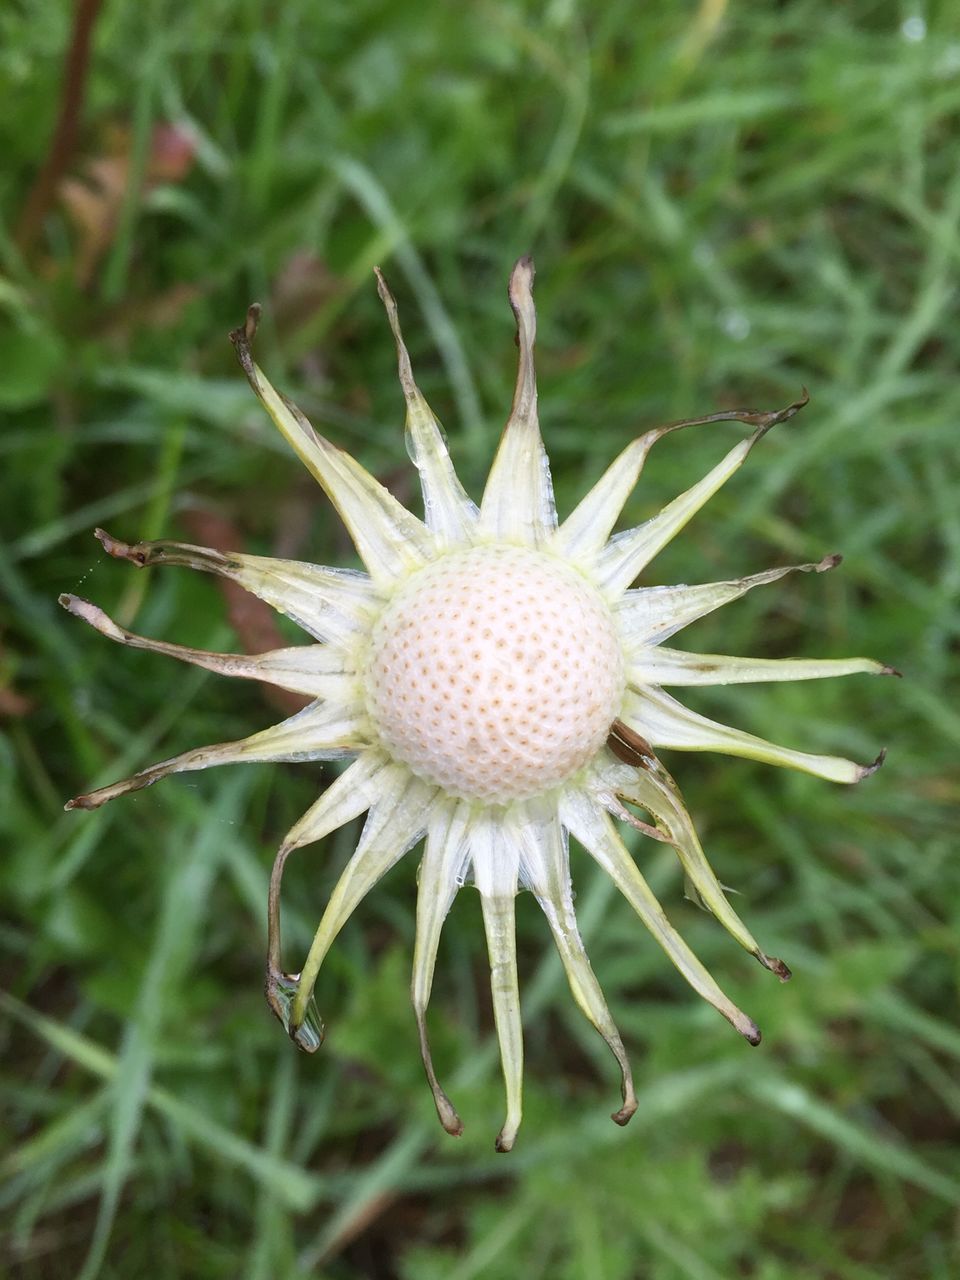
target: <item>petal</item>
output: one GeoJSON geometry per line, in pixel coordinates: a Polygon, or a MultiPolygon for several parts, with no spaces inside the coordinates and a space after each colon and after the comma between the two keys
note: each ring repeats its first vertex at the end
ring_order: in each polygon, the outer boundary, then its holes
{"type": "Polygon", "coordinates": [[[270,879],[268,906],[268,941],[266,997],[275,1014],[300,1047],[309,1052],[315,1051],[322,1041],[322,1037],[291,1026],[292,999],[299,984],[299,977],[286,974],[281,967],[282,951],[280,921],[280,899],[282,879],[287,859],[299,847],[317,841],[359,815],[375,803],[383,789],[386,770],[393,766],[386,755],[373,748],[362,753],[325,791],[288,833],[277,852],[270,879]]]}
{"type": "Polygon", "coordinates": [[[459,1116],[438,1081],[433,1064],[426,1027],[426,1013],[431,993],[441,929],[459,887],[464,883],[470,859],[469,833],[471,804],[453,799],[445,799],[438,802],[431,816],[418,882],[416,935],[411,992],[418,1030],[422,1060],[442,1126],[451,1135],[460,1136],[463,1127],[459,1116]]]}
{"type": "Polygon", "coordinates": [[[501,815],[488,808],[476,818],[470,832],[470,846],[476,886],[480,893],[491,975],[491,994],[506,1091],[507,1111],[505,1121],[495,1143],[497,1152],[506,1152],[512,1149],[522,1116],[523,1047],[515,937],[515,908],[519,863],[519,849],[501,815]]]}
{"type": "Polygon", "coordinates": [[[570,873],[567,835],[555,811],[536,814],[534,803],[529,802],[527,820],[519,825],[521,882],[534,893],[551,929],[575,1001],[613,1053],[621,1069],[623,1106],[611,1117],[620,1125],[626,1124],[638,1108],[630,1065],[620,1033],[613,1020],[599,984],[591,967],[578,927],[574,907],[570,873]]]}
{"type": "Polygon", "coordinates": [[[805,394],[802,399],[782,410],[772,413],[756,413],[746,410],[732,410],[713,416],[713,420],[735,420],[755,424],[758,428],[749,439],[741,442],[701,481],[662,509],[658,514],[638,527],[618,533],[598,555],[596,571],[598,585],[613,598],[618,597],[647,565],[689,521],[692,517],[741,465],[756,443],[776,424],[792,418],[808,401],[805,394]]]}
{"type": "Polygon", "coordinates": [[[366,574],[345,570],[325,568],[302,562],[236,553],[223,553],[212,549],[174,542],[143,542],[130,545],[117,540],[100,528],[94,533],[109,555],[128,560],[139,568],[160,565],[179,565],[214,574],[235,582],[285,615],[317,639],[346,647],[355,644],[358,632],[367,631],[381,599],[366,574]]]}
{"type": "Polygon", "coordinates": [[[59,596],[59,602],[67,611],[83,620],[106,637],[130,647],[161,654],[224,675],[261,681],[340,705],[357,703],[361,697],[359,679],[355,674],[344,672],[344,655],[324,645],[304,645],[253,655],[216,653],[148,639],[122,628],[97,606],[76,596],[66,594],[59,596]]]}
{"type": "Polygon", "coordinates": [[[395,301],[379,269],[375,268],[379,295],[385,307],[397,348],[400,380],[407,407],[406,434],[408,451],[420,475],[426,524],[446,546],[471,542],[479,517],[478,509],[464,490],[454,470],[443,431],[415,382],[408,353],[402,337],[395,301]]]}
{"type": "Polygon", "coordinates": [[[774,582],[793,572],[826,572],[841,562],[840,555],[832,555],[819,562],[779,568],[733,580],[703,584],[647,587],[627,591],[615,605],[615,611],[626,643],[631,647],[659,643],[694,622],[758,586],[774,582]]]}
{"type": "Polygon", "coordinates": [[[356,752],[366,744],[369,728],[366,712],[360,704],[344,707],[315,702],[282,722],[244,739],[195,749],[151,766],[126,779],[69,800],[65,809],[94,809],[121,795],[150,786],[167,775],[235,763],[254,763],[332,759],[356,752]]]}
{"type": "Polygon", "coordinates": [[[414,776],[404,765],[392,764],[379,774],[377,799],[370,809],[358,846],[338,880],[322,917],[305,962],[291,1013],[291,1034],[301,1025],[322,963],[330,946],[358,904],[383,876],[420,839],[428,825],[430,812],[439,789],[414,776]]]}
{"type": "Polygon", "coordinates": [[[491,468],[481,503],[480,530],[505,541],[533,545],[543,544],[556,527],[556,514],[549,463],[539,429],[533,349],[536,335],[536,315],[532,295],[534,272],[532,258],[524,257],[515,264],[509,283],[509,299],[518,325],[519,365],[512,409],[491,468]]]}
{"type": "Polygon", "coordinates": [[[755,1023],[737,1008],[723,993],[705,968],[670,924],[657,900],[616,831],[610,818],[595,800],[578,788],[570,787],[563,792],[560,810],[561,821],[613,880],[675,966],[694,989],[710,1003],[752,1044],[760,1043],[760,1033],[755,1023]]]}
{"type": "Polygon", "coordinates": [[[742,946],[782,980],[789,978],[791,972],[783,962],[764,953],[731,906],[704,853],[692,821],[674,780],[660,762],[653,757],[647,757],[643,768],[630,767],[618,762],[600,766],[595,775],[594,794],[607,809],[634,824],[633,816],[617,802],[619,796],[646,810],[653,817],[659,831],[675,849],[688,881],[701,902],[742,946]]]}
{"type": "Polygon", "coordinates": [[[315,802],[288,832],[281,847],[289,852],[318,841],[368,809],[394,784],[394,771],[397,766],[386,753],[376,748],[368,748],[361,753],[323,792],[315,802]]]}
{"type": "Polygon", "coordinates": [[[629,726],[645,737],[653,746],[695,751],[714,751],[757,760],[777,766],[793,768],[839,783],[852,784],[875,772],[883,761],[884,752],[871,765],[860,765],[844,758],[809,754],[781,747],[755,736],[711,720],[690,710],[658,688],[629,688],[623,718],[629,726]]]}
{"type": "Polygon", "coordinates": [[[628,666],[628,678],[632,684],[650,684],[674,686],[717,685],[757,682],[793,681],[840,676],[859,673],[880,674],[896,674],[893,668],[870,659],[860,658],[827,660],[821,659],[767,659],[691,653],[664,647],[651,647],[634,654],[628,666]]]}
{"type": "Polygon", "coordinates": [[[551,542],[551,549],[564,558],[592,565],[606,542],[637,481],[651,447],[668,429],[650,431],[631,442],[614,461],[599,480],[558,528],[551,542]]]}
{"type": "MultiPolygon", "coordinates": [[[[592,563],[605,543],[638,479],[651,448],[664,436],[687,427],[734,420],[760,426],[776,415],[758,413],[747,410],[730,410],[673,422],[646,432],[628,445],[558,529],[552,544],[557,553],[566,557],[592,563]]],[[[792,416],[807,400],[802,401],[782,412],[792,416]]]]}
{"type": "Polygon", "coordinates": [[[410,513],[352,457],[318,434],[297,407],[274,389],[252,358],[250,347],[259,310],[251,307],[246,326],[230,334],[241,364],[253,389],[285,438],[324,489],[343,521],[368,571],[377,585],[388,585],[398,577],[422,565],[434,556],[437,542],[424,524],[410,513]]]}

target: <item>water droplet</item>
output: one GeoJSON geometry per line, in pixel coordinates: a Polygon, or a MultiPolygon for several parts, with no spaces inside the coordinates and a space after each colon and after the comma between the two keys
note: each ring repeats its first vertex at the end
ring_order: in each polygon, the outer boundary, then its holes
{"type": "Polygon", "coordinates": [[[721,313],[720,322],[721,328],[730,338],[736,341],[742,341],[749,336],[751,328],[750,320],[743,312],[735,308],[730,308],[721,313]]]}
{"type": "Polygon", "coordinates": [[[307,1004],[304,1019],[299,1027],[293,1028],[291,1023],[293,1004],[300,985],[300,974],[280,974],[268,980],[267,997],[272,1009],[298,1047],[309,1053],[316,1053],[323,1041],[325,1030],[312,993],[307,1004]]]}
{"type": "Polygon", "coordinates": [[[910,43],[919,43],[925,39],[927,32],[926,20],[921,15],[912,15],[903,21],[900,29],[902,37],[910,43]]]}

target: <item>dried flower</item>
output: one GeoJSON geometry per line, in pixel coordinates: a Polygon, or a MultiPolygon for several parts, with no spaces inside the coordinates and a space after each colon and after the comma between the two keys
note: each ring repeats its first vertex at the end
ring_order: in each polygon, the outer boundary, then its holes
{"type": "Polygon", "coordinates": [[[264,681],[311,696],[306,710],[245,740],[192,750],[67,804],[87,810],[174,773],[227,763],[354,759],[285,837],[270,882],[267,1000],[298,1045],[312,1052],[323,1037],[311,998],[320,965],[346,919],[385,872],[426,835],[419,878],[412,994],[424,1065],[444,1129],[458,1135],[463,1128],[433,1069],[425,1022],[442,924],[458,889],[471,879],[480,894],[508,1108],[496,1148],[510,1150],[520,1122],[523,1053],[515,943],[514,897],[521,886],[533,891],[552,930],[575,1000],[611,1048],[621,1068],[623,1105],[612,1118],[626,1124],[637,1105],[626,1051],[585,953],[575,917],[568,859],[569,833],[603,866],[682,975],[753,1045],[761,1038],[755,1023],[734,1006],[673,928],[620,837],[612,816],[675,848],[690,886],[735,939],[782,980],[790,976],[785,964],[763,952],[729,903],[703,852],[675,782],[654,754],[655,748],[722,752],[798,769],[840,783],[855,783],[879,767],[787,749],[695,714],[664,692],[663,687],[893,672],[873,660],[757,659],[688,653],[664,645],[675,632],[756,587],[794,572],[827,571],[840,557],[712,584],[630,589],[636,577],[736,470],[767,431],[797,414],[807,396],[779,412],[725,411],[651,430],[630,443],[562,525],[556,518],[549,465],[539,431],[534,363],[533,264],[525,257],[513,269],[508,293],[518,326],[519,367],[513,406],[478,509],[454,473],[442,431],[415,383],[392,297],[378,271],[378,286],[397,345],[409,451],[420,474],[426,519],[410,514],[354,460],[317,434],[298,409],[270,385],[249,354],[258,311],[232,337],[247,378],[279,429],[327,493],[356,543],[366,574],[166,542],[127,545],[97,531],[107,552],[139,565],[180,564],[230,578],[297,622],[316,643],[250,656],[215,654],[147,640],[119,627],[94,605],[68,594],[60,603],[110,638],[226,674],[264,681]],[[333,891],[300,975],[284,974],[280,961],[279,891],[287,856],[367,811],[358,846],[333,891]],[[706,477],[641,526],[610,536],[653,443],[684,426],[731,420],[754,428],[706,477]]]}

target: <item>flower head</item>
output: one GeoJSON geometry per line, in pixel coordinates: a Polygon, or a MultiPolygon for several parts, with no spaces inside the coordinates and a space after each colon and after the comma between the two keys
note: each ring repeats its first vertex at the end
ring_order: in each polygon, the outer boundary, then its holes
{"type": "Polygon", "coordinates": [[[353,459],[317,434],[298,409],[272,387],[251,357],[257,308],[232,338],[249,381],[274,422],[338,509],[367,571],[363,573],[166,542],[127,545],[96,531],[107,552],[137,565],[180,564],[232,579],[301,625],[314,643],[251,656],[210,653],[147,640],[120,627],[95,606],[69,594],[60,603],[110,638],[226,674],[267,681],[312,699],[300,713],[249,738],[187,752],[68,803],[88,810],[177,772],[226,763],[353,759],[285,837],[270,880],[267,999],[297,1044],[312,1052],[323,1038],[311,995],[323,958],[350,914],[386,871],[425,836],[419,875],[412,995],[425,1069],[444,1129],[458,1135],[463,1126],[434,1072],[425,1023],[441,929],[458,889],[470,879],[479,891],[490,963],[493,1002],[508,1108],[496,1147],[510,1150],[521,1119],[522,1047],[513,901],[520,887],[532,890],[553,933],[575,1000],[612,1049],[622,1072],[622,1105],[612,1118],[624,1125],[637,1107],[627,1054],[584,950],[574,910],[568,854],[571,833],[614,881],[677,969],[751,1044],[761,1039],[756,1024],[731,1002],[672,927],[617,831],[616,818],[673,847],[698,898],[743,947],[783,980],[787,966],[764,953],[733,909],[703,852],[681,796],[654,750],[719,751],[798,769],[841,784],[856,782],[879,767],[784,748],[695,714],[665,692],[663,687],[806,679],[859,672],[892,674],[873,660],[756,659],[691,653],[664,644],[675,632],[756,587],[794,572],[827,571],[840,557],[705,585],[631,588],[637,576],[735,471],[768,429],[795,416],[807,396],[778,412],[724,411],[650,430],[628,445],[570,515],[559,524],[537,414],[532,260],[524,257],[513,269],[508,292],[518,327],[519,367],[513,405],[478,509],[454,472],[442,432],[414,380],[392,297],[378,271],[378,286],[396,342],[409,450],[421,477],[424,521],[407,511],[353,459]],[[332,893],[301,974],[287,975],[281,967],[279,893],[286,858],[366,811],[359,844],[332,893]],[[653,443],[684,426],[733,420],[754,428],[707,476],[639,527],[611,534],[653,443]]]}

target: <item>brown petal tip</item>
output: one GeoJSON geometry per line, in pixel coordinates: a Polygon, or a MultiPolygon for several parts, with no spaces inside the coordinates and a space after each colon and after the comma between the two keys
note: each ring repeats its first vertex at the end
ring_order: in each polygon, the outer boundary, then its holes
{"type": "Polygon", "coordinates": [[[138,545],[131,545],[115,538],[102,528],[95,528],[94,535],[101,544],[105,552],[112,557],[129,561],[138,567],[143,567],[147,561],[146,553],[138,545]]]}
{"type": "Polygon", "coordinates": [[[834,553],[823,558],[815,567],[815,571],[818,573],[826,572],[836,567],[842,562],[843,558],[842,554],[838,553],[834,553]]]}
{"type": "Polygon", "coordinates": [[[636,1112],[638,1104],[635,1099],[630,1105],[626,1105],[617,1111],[611,1114],[611,1118],[618,1126],[623,1127],[627,1125],[636,1112]]]}
{"type": "Polygon", "coordinates": [[[741,1015],[741,1019],[733,1024],[736,1029],[750,1045],[755,1046],[760,1045],[762,1038],[762,1034],[760,1028],[752,1019],[745,1015],[741,1015]]]}
{"type": "Polygon", "coordinates": [[[99,807],[99,803],[90,795],[82,795],[74,798],[67,801],[64,806],[64,811],[85,810],[90,811],[99,807]]]}
{"type": "Polygon", "coordinates": [[[869,765],[860,766],[857,782],[861,781],[877,772],[882,766],[885,760],[887,753],[887,749],[883,748],[880,752],[876,759],[869,765]]]}
{"type": "Polygon", "coordinates": [[[767,969],[773,973],[782,982],[789,981],[792,977],[792,972],[788,965],[777,957],[770,956],[758,951],[755,954],[759,962],[767,969]]]}

